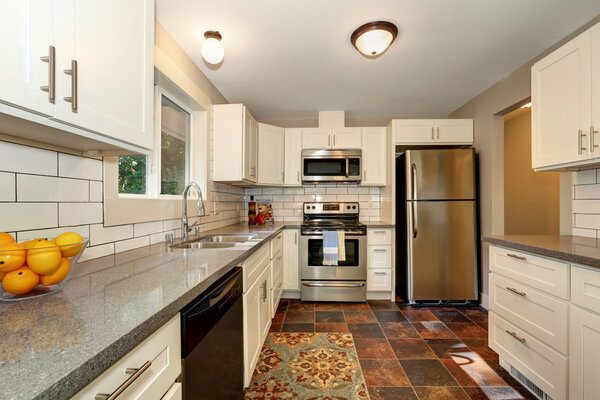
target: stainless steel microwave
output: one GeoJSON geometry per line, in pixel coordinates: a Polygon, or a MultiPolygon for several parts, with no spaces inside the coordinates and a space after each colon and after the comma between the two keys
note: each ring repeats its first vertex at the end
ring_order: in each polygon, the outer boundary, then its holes
{"type": "Polygon", "coordinates": [[[355,183],[361,181],[361,149],[345,150],[334,150],[330,149],[316,150],[302,150],[302,181],[306,183],[317,182],[351,182],[355,183]]]}

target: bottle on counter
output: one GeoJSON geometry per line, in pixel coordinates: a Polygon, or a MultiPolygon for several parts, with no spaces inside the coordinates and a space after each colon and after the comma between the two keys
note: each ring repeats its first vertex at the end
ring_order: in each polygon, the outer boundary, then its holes
{"type": "Polygon", "coordinates": [[[248,203],[248,225],[254,225],[256,224],[256,220],[257,210],[256,203],[254,200],[254,196],[250,196],[250,200],[248,203]]]}

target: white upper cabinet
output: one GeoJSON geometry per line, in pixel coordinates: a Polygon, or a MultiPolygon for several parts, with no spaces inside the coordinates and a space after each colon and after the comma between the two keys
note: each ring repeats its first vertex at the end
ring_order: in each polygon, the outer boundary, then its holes
{"type": "Polygon", "coordinates": [[[285,160],[284,162],[285,147],[284,143],[285,139],[285,129],[267,124],[259,123],[258,126],[258,184],[265,185],[284,185],[284,174],[285,160]]]}
{"type": "Polygon", "coordinates": [[[589,130],[591,123],[591,61],[590,46],[591,32],[587,31],[536,63],[532,68],[531,74],[532,92],[532,168],[543,168],[590,159],[591,153],[589,130]]]}
{"type": "Polygon", "coordinates": [[[332,129],[332,148],[337,149],[361,149],[361,128],[353,127],[355,128],[336,128],[332,129]]]}
{"type": "Polygon", "coordinates": [[[440,119],[436,120],[424,119],[409,119],[405,120],[392,120],[395,139],[395,144],[400,145],[413,145],[417,144],[432,145],[448,145],[464,144],[469,145],[473,143],[473,121],[470,119],[440,119]]]}
{"type": "Polygon", "coordinates": [[[386,182],[386,164],[387,160],[386,141],[386,127],[374,127],[372,128],[362,128],[362,168],[363,166],[361,186],[385,186],[386,182]]]}
{"type": "Polygon", "coordinates": [[[284,184],[287,186],[302,186],[301,176],[302,160],[301,162],[302,140],[302,129],[298,128],[287,128],[285,131],[285,165],[284,184]]]}
{"type": "Polygon", "coordinates": [[[213,106],[213,181],[241,183],[252,183],[257,181],[258,170],[257,166],[258,136],[258,127],[254,118],[243,104],[224,104],[213,106]]]}
{"type": "MultiPolygon", "coordinates": [[[[3,51],[0,67],[1,102],[16,106],[1,109],[4,113],[75,134],[80,137],[66,145],[85,151],[95,148],[90,140],[110,145],[97,145],[100,150],[124,148],[144,151],[153,147],[154,21],[154,0],[116,1],[71,0],[51,1],[34,0],[20,1],[0,0],[0,41],[3,51]],[[48,86],[47,91],[42,91],[39,86],[48,86]],[[52,55],[51,45],[55,50],[52,55]]],[[[45,138],[38,134],[20,135],[34,140],[57,144],[50,134],[45,138]]]]}
{"type": "Polygon", "coordinates": [[[49,57],[50,46],[54,46],[53,33],[54,26],[53,1],[49,0],[0,0],[0,46],[2,53],[0,60],[0,101],[18,107],[49,116],[53,115],[53,105],[50,98],[51,93],[41,91],[40,86],[50,86],[51,69],[53,65],[50,59],[46,62],[42,61],[40,57],[49,57]]]}
{"type": "Polygon", "coordinates": [[[319,149],[330,148],[332,144],[331,129],[313,128],[306,128],[302,130],[302,149],[319,149]]]}
{"type": "Polygon", "coordinates": [[[337,149],[357,149],[361,148],[361,128],[304,128],[302,131],[302,149],[326,149],[330,148],[337,149]]]}

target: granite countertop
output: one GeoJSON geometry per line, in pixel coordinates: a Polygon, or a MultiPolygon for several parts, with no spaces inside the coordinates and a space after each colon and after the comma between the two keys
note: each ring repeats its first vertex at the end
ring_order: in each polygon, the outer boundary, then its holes
{"type": "Polygon", "coordinates": [[[233,225],[207,232],[201,235],[227,233],[254,233],[261,242],[254,241],[253,245],[218,249],[168,249],[165,244],[157,244],[77,264],[62,292],[45,297],[13,303],[0,303],[0,397],[8,399],[68,399],[149,336],[213,283],[253,253],[282,229],[295,226],[277,223],[261,226],[233,225]]]}
{"type": "Polygon", "coordinates": [[[483,236],[482,241],[497,245],[516,249],[569,262],[593,267],[600,268],[600,240],[585,237],[565,235],[496,235],[492,236],[483,236]]]}
{"type": "Polygon", "coordinates": [[[395,224],[394,223],[384,222],[366,222],[364,223],[367,227],[368,228],[395,228],[395,224]]]}

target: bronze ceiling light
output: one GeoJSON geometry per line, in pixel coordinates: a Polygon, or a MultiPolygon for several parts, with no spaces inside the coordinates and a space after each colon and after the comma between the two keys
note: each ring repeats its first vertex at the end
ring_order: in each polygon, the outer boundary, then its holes
{"type": "Polygon", "coordinates": [[[356,29],[351,36],[351,41],[354,47],[365,56],[373,58],[378,56],[385,52],[395,39],[398,33],[398,28],[393,23],[386,21],[373,21],[365,24],[356,29]]]}

